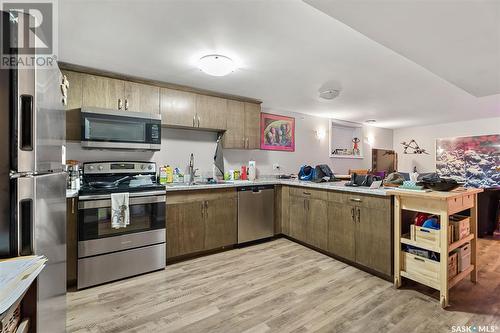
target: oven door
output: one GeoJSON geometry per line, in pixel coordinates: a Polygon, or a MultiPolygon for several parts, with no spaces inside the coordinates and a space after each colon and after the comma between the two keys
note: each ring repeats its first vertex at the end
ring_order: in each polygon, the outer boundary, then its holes
{"type": "Polygon", "coordinates": [[[125,149],[148,150],[159,150],[161,147],[161,120],[160,115],[147,114],[136,112],[118,111],[102,109],[90,109],[82,108],[81,115],[81,146],[88,148],[106,148],[125,149]]]}
{"type": "Polygon", "coordinates": [[[89,200],[79,201],[78,208],[78,242],[143,232],[166,228],[166,199],[165,195],[149,195],[147,196],[135,196],[129,198],[130,224],[123,228],[115,229],[111,227],[111,199],[89,200]]]}

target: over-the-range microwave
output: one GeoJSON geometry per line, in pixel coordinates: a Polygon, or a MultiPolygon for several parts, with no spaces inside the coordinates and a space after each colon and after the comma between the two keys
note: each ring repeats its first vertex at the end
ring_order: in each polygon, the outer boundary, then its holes
{"type": "Polygon", "coordinates": [[[161,149],[161,116],[155,114],[95,108],[81,108],[81,146],[85,148],[106,149],[152,150],[156,151],[161,149]]]}

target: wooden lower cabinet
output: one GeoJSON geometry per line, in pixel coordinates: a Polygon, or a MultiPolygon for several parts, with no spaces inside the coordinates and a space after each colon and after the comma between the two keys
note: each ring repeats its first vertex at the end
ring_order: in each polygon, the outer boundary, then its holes
{"type": "Polygon", "coordinates": [[[292,195],[290,198],[290,206],[289,210],[290,214],[289,231],[289,236],[303,242],[307,242],[307,233],[306,229],[307,225],[306,202],[306,198],[292,195]]]}
{"type": "Polygon", "coordinates": [[[204,205],[204,201],[196,201],[183,203],[167,204],[167,226],[166,230],[167,236],[167,258],[179,256],[204,250],[205,232],[204,205]]]}
{"type": "Polygon", "coordinates": [[[237,194],[236,189],[222,190],[215,190],[189,191],[167,194],[167,225],[166,229],[167,249],[167,260],[173,258],[232,245],[237,244],[237,194]]]}
{"type": "MultiPolygon", "coordinates": [[[[293,187],[290,187],[286,202],[282,200],[282,204],[288,204],[287,216],[282,215],[282,233],[307,244],[368,268],[387,276],[392,276],[392,202],[390,197],[378,197],[367,195],[352,194],[329,191],[326,199],[324,191],[293,187]]],[[[285,212],[282,206],[281,213],[285,212]]]]}
{"type": "Polygon", "coordinates": [[[319,199],[315,198],[316,191],[312,191],[308,190],[303,196],[293,195],[290,196],[289,221],[289,236],[306,243],[326,251],[327,249],[327,237],[328,219],[327,221],[328,204],[326,200],[319,199]]]}
{"type": "Polygon", "coordinates": [[[237,196],[232,196],[229,198],[225,198],[205,201],[206,216],[205,227],[205,242],[204,249],[207,250],[233,245],[237,243],[237,196]]]}
{"type": "Polygon", "coordinates": [[[353,216],[355,208],[341,203],[330,202],[328,208],[328,251],[336,255],[355,262],[355,239],[356,225],[353,216]]]}
{"type": "Polygon", "coordinates": [[[375,209],[364,207],[357,207],[357,211],[358,219],[356,231],[356,262],[370,268],[387,275],[391,275],[393,270],[392,265],[392,241],[391,232],[392,228],[390,202],[387,202],[387,209],[375,209]]]}
{"type": "Polygon", "coordinates": [[[323,250],[327,250],[328,230],[328,202],[324,200],[316,199],[306,199],[307,216],[307,220],[306,233],[307,233],[306,242],[311,245],[323,250]]]}
{"type": "Polygon", "coordinates": [[[77,228],[78,198],[67,198],[67,216],[66,231],[67,229],[66,240],[67,243],[66,248],[66,260],[67,268],[66,266],[67,276],[67,286],[70,287],[76,286],[77,278],[77,228]]]}

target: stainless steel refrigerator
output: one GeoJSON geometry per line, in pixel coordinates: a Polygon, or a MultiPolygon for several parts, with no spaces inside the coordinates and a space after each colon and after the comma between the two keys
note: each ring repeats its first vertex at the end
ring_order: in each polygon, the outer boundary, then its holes
{"type": "MultiPolygon", "coordinates": [[[[52,69],[0,69],[0,258],[34,254],[45,255],[48,261],[37,282],[37,320],[36,327],[38,332],[65,332],[66,312],[66,175],[63,171],[63,146],[65,138],[65,117],[61,87],[62,75],[57,67],[52,69]]],[[[6,12],[0,12],[2,16],[2,34],[15,38],[20,32],[15,21],[9,20],[6,12]]]]}

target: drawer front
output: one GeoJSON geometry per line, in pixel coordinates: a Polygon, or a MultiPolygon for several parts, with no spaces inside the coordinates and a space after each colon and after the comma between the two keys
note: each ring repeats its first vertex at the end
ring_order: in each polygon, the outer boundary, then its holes
{"type": "Polygon", "coordinates": [[[391,201],[390,197],[375,197],[366,195],[352,194],[345,194],[344,196],[346,204],[350,204],[368,208],[377,209],[390,209],[391,201]]]}
{"type": "Polygon", "coordinates": [[[457,213],[470,208],[473,207],[474,203],[474,194],[468,194],[461,196],[452,198],[448,200],[448,213],[451,214],[457,213]]]}
{"type": "Polygon", "coordinates": [[[77,288],[79,289],[120,279],[127,277],[165,268],[165,244],[156,245],[123,251],[102,255],[80,259],[78,259],[78,271],[77,288]]]}
{"type": "Polygon", "coordinates": [[[423,227],[415,226],[415,241],[422,244],[423,245],[427,245],[439,248],[440,244],[440,230],[437,230],[423,227]]]}
{"type": "Polygon", "coordinates": [[[435,261],[414,255],[403,251],[401,254],[401,267],[403,271],[405,271],[408,276],[413,278],[417,281],[425,281],[427,285],[434,286],[439,286],[440,270],[440,263],[435,261]]]}
{"type": "Polygon", "coordinates": [[[327,191],[312,189],[301,187],[291,187],[290,190],[290,195],[307,198],[326,200],[328,199],[328,193],[327,191]]]}

